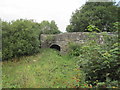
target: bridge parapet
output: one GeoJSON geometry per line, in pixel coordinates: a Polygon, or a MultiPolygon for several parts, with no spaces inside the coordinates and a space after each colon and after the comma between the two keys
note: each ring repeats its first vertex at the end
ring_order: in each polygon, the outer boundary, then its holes
{"type": "MultiPolygon", "coordinates": [[[[61,50],[61,52],[66,52],[68,47],[68,44],[72,42],[81,44],[82,43],[87,42],[89,40],[93,40],[97,42],[98,43],[103,44],[105,42],[103,38],[104,34],[102,33],[97,33],[83,32],[75,32],[71,33],[65,33],[52,35],[42,34],[40,40],[41,38],[41,48],[50,48],[52,44],[60,46],[61,50]],[[94,36],[96,37],[93,37],[94,36]]],[[[112,35],[116,35],[112,33],[106,33],[111,36],[112,35]]]]}

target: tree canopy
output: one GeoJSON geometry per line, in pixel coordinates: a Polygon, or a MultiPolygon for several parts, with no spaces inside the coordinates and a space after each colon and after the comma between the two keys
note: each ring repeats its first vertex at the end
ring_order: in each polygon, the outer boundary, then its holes
{"type": "Polygon", "coordinates": [[[103,32],[104,31],[110,32],[115,30],[112,29],[114,25],[114,23],[119,22],[120,18],[117,16],[119,16],[118,14],[118,10],[120,10],[120,6],[119,8],[117,5],[116,6],[114,2],[86,2],[85,5],[84,5],[78,9],[73,13],[71,18],[70,21],[70,25],[67,26],[66,31],[69,32],[86,32],[90,31],[86,28],[90,25],[94,26],[99,29],[99,30],[103,32]]]}
{"type": "Polygon", "coordinates": [[[46,34],[59,34],[60,32],[54,20],[50,21],[52,22],[46,21],[42,21],[40,24],[40,29],[41,33],[46,34]]]}

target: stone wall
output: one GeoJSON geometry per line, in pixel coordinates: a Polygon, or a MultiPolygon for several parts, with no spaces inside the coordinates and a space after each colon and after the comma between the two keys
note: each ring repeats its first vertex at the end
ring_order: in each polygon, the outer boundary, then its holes
{"type": "MultiPolygon", "coordinates": [[[[97,33],[83,32],[74,32],[72,33],[64,33],[60,34],[50,35],[42,34],[41,37],[41,48],[49,48],[53,45],[57,45],[60,46],[61,50],[61,52],[66,52],[68,48],[68,44],[72,42],[80,44],[83,43],[87,42],[89,40],[93,40],[100,44],[103,44],[105,42],[103,38],[103,35],[105,34],[101,33],[97,33]],[[95,34],[95,38],[94,36],[95,34]]],[[[112,33],[106,33],[109,35],[115,35],[112,33]]]]}

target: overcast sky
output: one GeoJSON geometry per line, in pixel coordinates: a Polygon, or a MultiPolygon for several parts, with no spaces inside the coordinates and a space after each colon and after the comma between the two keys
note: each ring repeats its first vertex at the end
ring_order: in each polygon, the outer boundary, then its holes
{"type": "Polygon", "coordinates": [[[72,12],[73,12],[84,4],[88,0],[0,0],[0,18],[2,18],[2,20],[6,20],[9,21],[18,19],[22,18],[23,19],[33,19],[38,22],[40,23],[41,21],[45,20],[52,21],[50,20],[55,20],[56,23],[59,28],[62,32],[65,32],[66,27],[69,23],[70,17],[71,19],[72,12]]]}

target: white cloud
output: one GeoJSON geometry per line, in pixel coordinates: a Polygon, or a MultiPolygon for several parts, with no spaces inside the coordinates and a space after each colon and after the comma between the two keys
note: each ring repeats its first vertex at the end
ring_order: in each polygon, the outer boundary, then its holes
{"type": "Polygon", "coordinates": [[[0,0],[0,17],[5,20],[9,21],[10,20],[14,20],[22,18],[33,19],[37,21],[38,22],[40,22],[44,20],[55,20],[60,30],[64,32],[66,27],[69,23],[70,17],[71,19],[72,12],[73,12],[83,4],[84,4],[86,0],[0,0]]]}

